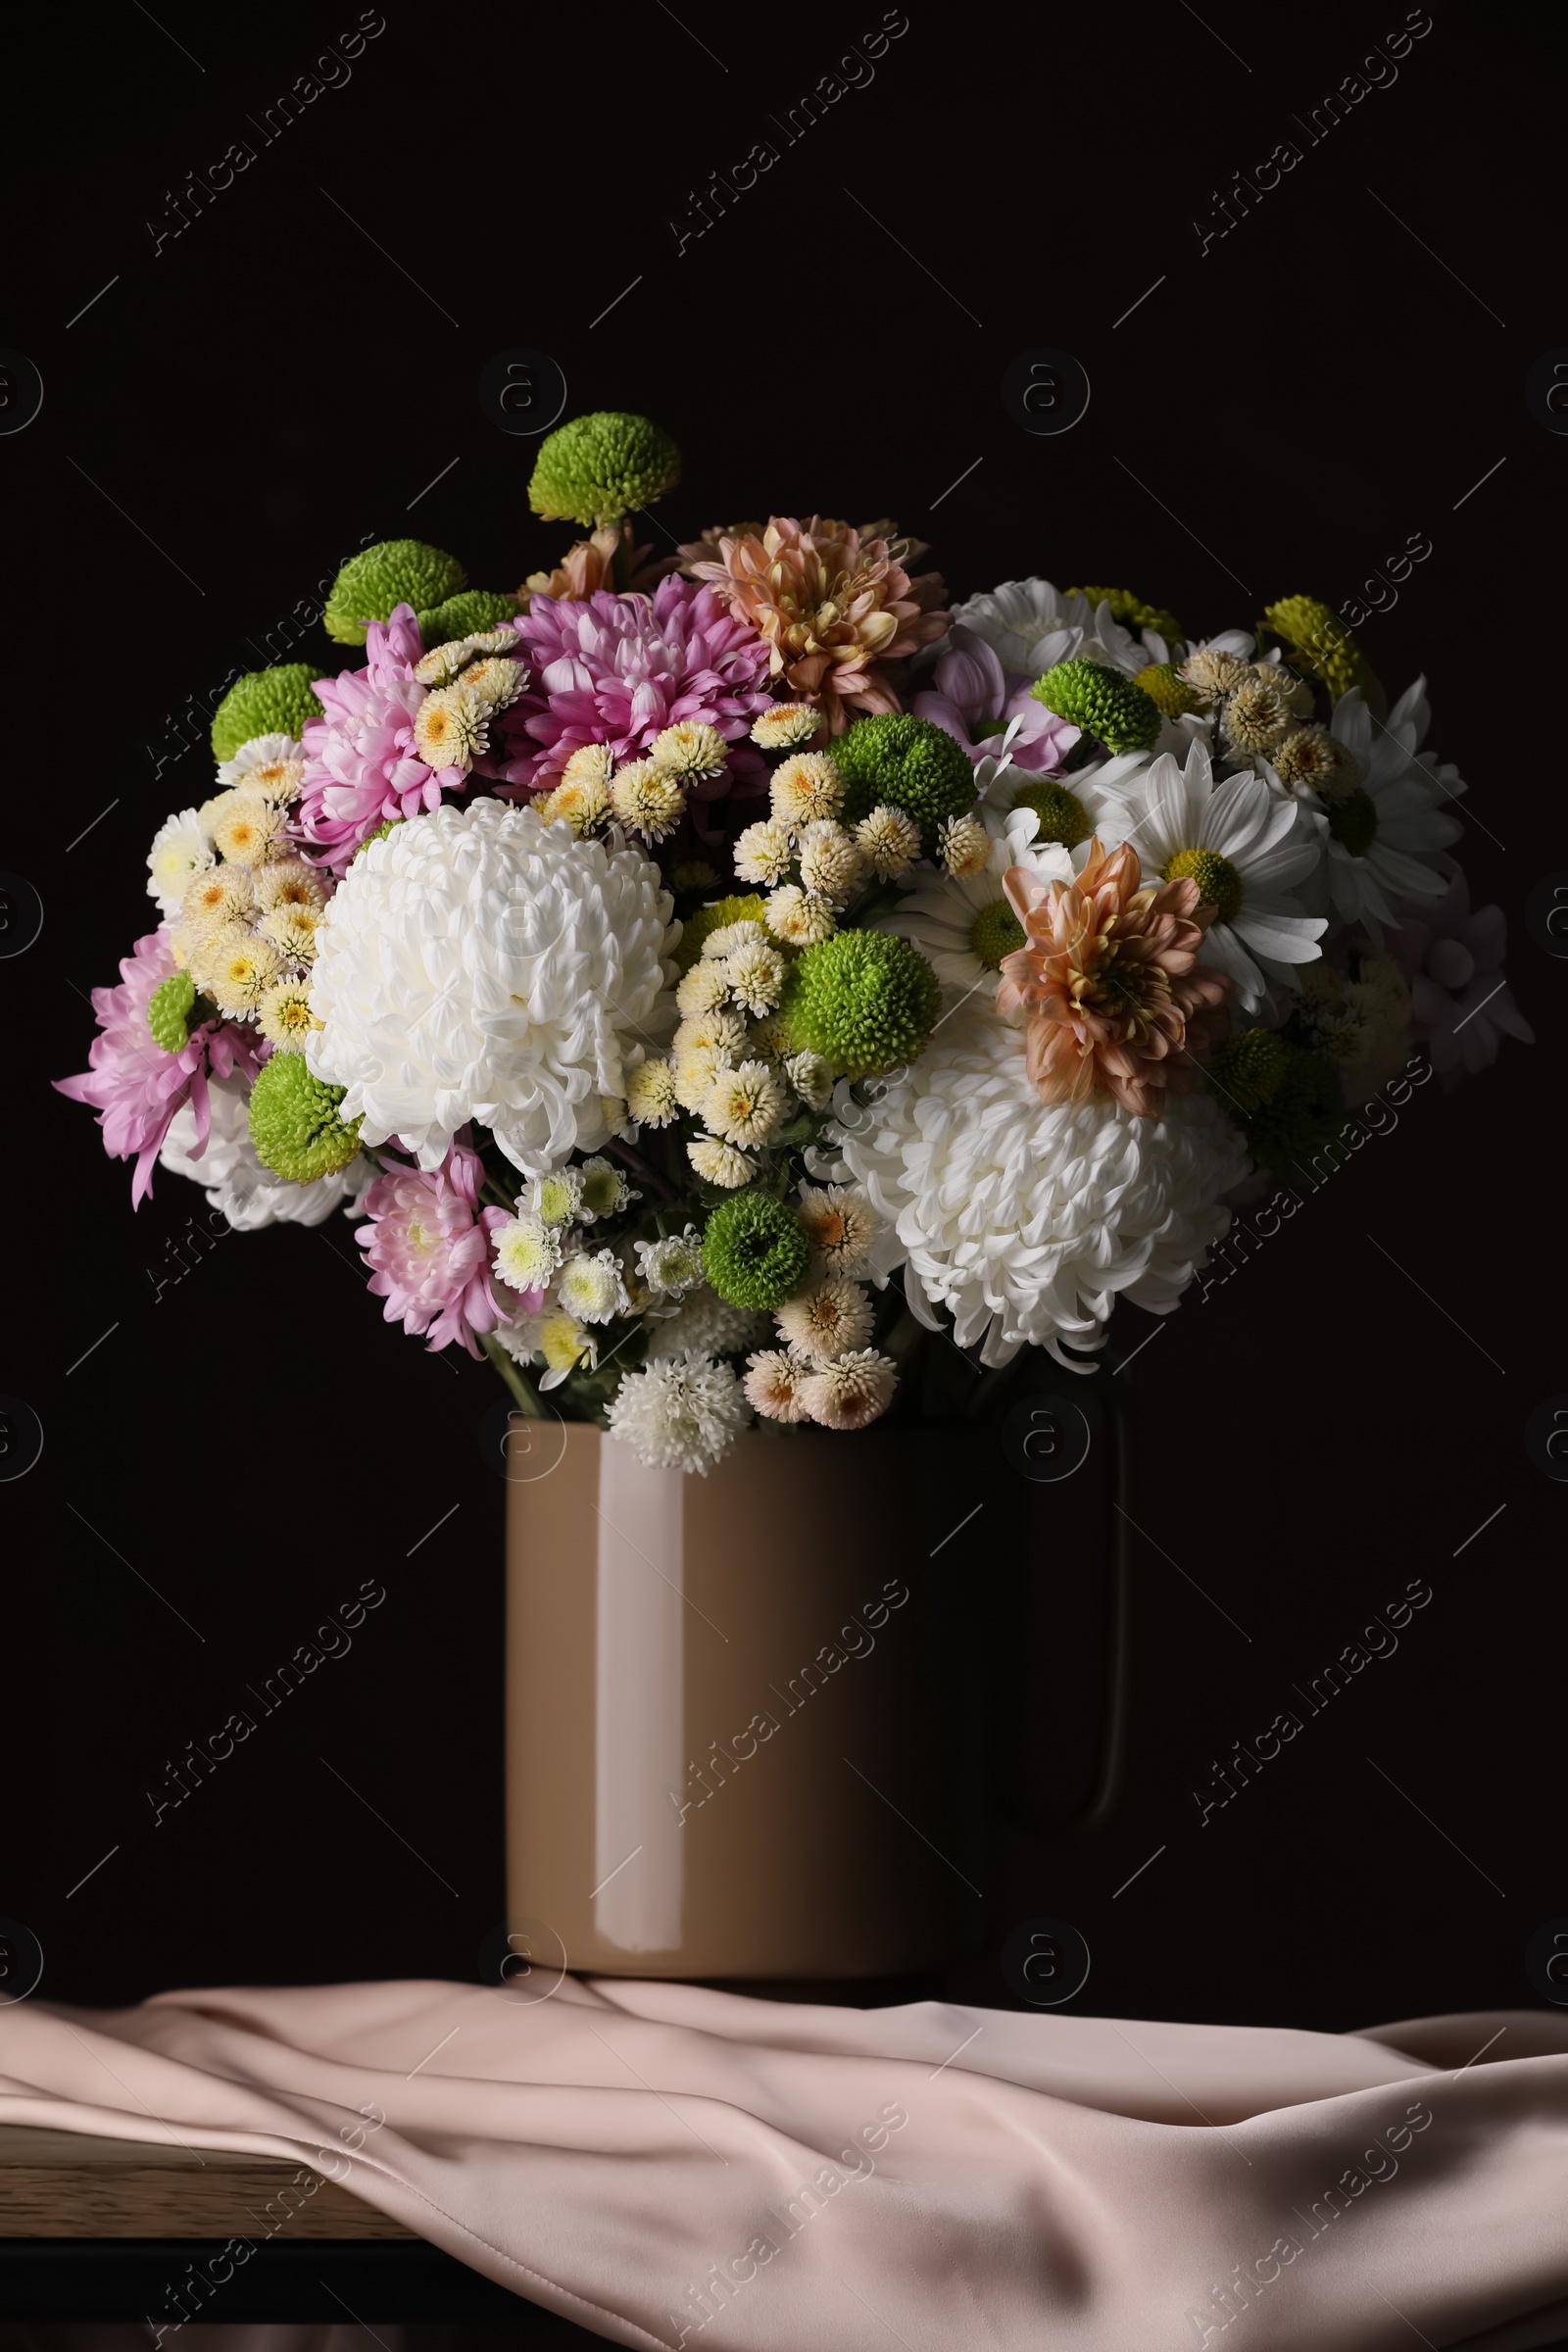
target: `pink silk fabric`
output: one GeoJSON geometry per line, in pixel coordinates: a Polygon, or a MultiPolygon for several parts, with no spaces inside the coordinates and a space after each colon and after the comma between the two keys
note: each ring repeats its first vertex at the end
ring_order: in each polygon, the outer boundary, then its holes
{"type": "MultiPolygon", "coordinates": [[[[671,2352],[699,2340],[720,2352],[1407,2352],[1415,2344],[1519,2352],[1568,2335],[1568,2014],[1504,2012],[1412,2021],[1350,2035],[1002,2012],[934,2003],[867,2011],[765,2002],[677,1984],[566,1979],[545,1999],[424,1982],[171,1993],[118,2013],[26,2002],[0,2009],[0,2122],[280,2156],[332,2178],[474,2268],[617,2343],[671,2352]]],[[[202,2317],[223,2320],[220,2289],[202,2317]]]]}

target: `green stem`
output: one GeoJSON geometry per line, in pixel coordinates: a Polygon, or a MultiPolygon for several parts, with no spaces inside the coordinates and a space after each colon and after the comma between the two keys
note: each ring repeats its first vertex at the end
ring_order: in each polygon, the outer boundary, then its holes
{"type": "Polygon", "coordinates": [[[620,593],[630,592],[631,584],[631,570],[628,538],[628,527],[623,521],[612,560],[612,574],[615,590],[620,593]]]}
{"type": "Polygon", "coordinates": [[[527,1418],[541,1421],[545,1416],[539,1397],[523,1370],[510,1355],[493,1334],[481,1335],[481,1345],[512,1393],[518,1410],[527,1418]]]}

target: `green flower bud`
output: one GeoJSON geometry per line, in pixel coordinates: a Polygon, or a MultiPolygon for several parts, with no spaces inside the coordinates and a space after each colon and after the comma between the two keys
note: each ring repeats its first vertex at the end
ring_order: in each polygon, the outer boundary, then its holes
{"type": "Polygon", "coordinates": [[[219,706],[212,722],[211,743],[215,758],[221,762],[232,759],[244,743],[264,734],[282,733],[299,740],[307,723],[325,714],[314,691],[314,680],[321,673],[318,667],[305,663],[286,663],[244,675],[231,687],[219,706]]]}
{"type": "Polygon", "coordinates": [[[624,412],[598,412],[572,419],[549,435],[541,446],[529,487],[530,506],[544,519],[566,519],[587,527],[618,522],[627,513],[650,506],[675,485],[680,475],[680,454],[670,435],[645,417],[624,412]]]}
{"type": "Polygon", "coordinates": [[[1297,665],[1322,681],[1335,703],[1353,687],[1359,687],[1369,708],[1381,716],[1386,701],[1379,680],[1348,629],[1329,606],[1309,597],[1296,596],[1280,600],[1265,609],[1264,621],[1289,649],[1297,665]]]}
{"type": "Polygon", "coordinates": [[[1070,849],[1090,838],[1093,827],[1082,801],[1063,784],[1049,779],[1022,787],[1015,796],[1013,806],[1031,808],[1039,819],[1036,840],[1042,843],[1054,843],[1070,849]]]}
{"type": "Polygon", "coordinates": [[[1149,664],[1137,673],[1133,683],[1147,693],[1165,716],[1175,718],[1200,708],[1200,698],[1178,674],[1175,663],[1149,664]]]}
{"type": "Polygon", "coordinates": [[[854,722],[833,744],[831,755],[847,786],[841,821],[851,827],[885,803],[903,809],[920,828],[923,855],[934,857],[943,820],[970,810],[976,800],[972,762],[961,745],[945,730],[924,719],[903,714],[869,716],[854,722]]]}
{"type": "Polygon", "coordinates": [[[195,984],[188,970],[178,970],[159,983],[150,996],[147,1008],[148,1025],[155,1042],[168,1053],[179,1053],[188,1041],[188,1017],[196,997],[195,984]]]}
{"type": "Polygon", "coordinates": [[[911,945],[897,936],[854,929],[841,931],[806,949],[789,974],[779,1014],[792,1051],[818,1054],[836,1074],[857,1080],[912,1061],[924,1048],[940,1009],[941,988],[931,965],[911,945]]]}
{"type": "Polygon", "coordinates": [[[253,1086],[249,1109],[250,1134],[262,1163],[284,1180],[306,1183],[340,1170],[359,1153],[359,1118],[346,1125],[337,1114],[346,1090],[318,1080],[311,1073],[301,1053],[277,1053],[264,1065],[253,1086]]]}
{"type": "Polygon", "coordinates": [[[769,1194],[743,1190],[723,1201],[709,1215],[702,1240],[702,1268],[710,1287],[728,1302],[751,1311],[771,1312],[791,1297],[806,1279],[810,1259],[810,1243],[795,1211],[769,1194]]]}
{"type": "Polygon", "coordinates": [[[468,590],[453,596],[431,610],[419,610],[416,615],[426,649],[494,629],[516,618],[518,608],[515,598],[499,592],[468,590]]]}
{"type": "Polygon", "coordinates": [[[1290,1064],[1291,1049],[1276,1031],[1258,1026],[1231,1036],[1214,1051],[1207,1064],[1207,1077],[1223,1107],[1240,1123],[1274,1099],[1290,1064]]]}
{"type": "Polygon", "coordinates": [[[364,646],[369,621],[387,622],[396,605],[407,602],[416,612],[435,611],[466,586],[465,568],[455,557],[417,540],[406,539],[377,544],[352,557],[337,575],[322,617],[328,635],[340,644],[364,646]]]}
{"type": "Polygon", "coordinates": [[[1161,728],[1161,711],[1151,696],[1116,669],[1082,658],[1054,663],[1032,687],[1032,697],[1112,752],[1152,749],[1161,728]]]}

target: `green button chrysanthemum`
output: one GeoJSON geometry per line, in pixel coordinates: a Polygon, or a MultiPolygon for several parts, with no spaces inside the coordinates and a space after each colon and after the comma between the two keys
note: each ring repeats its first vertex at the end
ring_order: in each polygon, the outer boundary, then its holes
{"type": "Polygon", "coordinates": [[[1054,664],[1034,685],[1030,693],[1048,709],[1114,752],[1152,749],[1161,728],[1161,710],[1150,695],[1113,667],[1078,658],[1054,664]]]}
{"type": "Polygon", "coordinates": [[[681,938],[674,952],[674,959],[682,976],[699,959],[704,941],[713,932],[743,920],[765,921],[764,903],[760,895],[754,893],[727,896],[713,904],[701,906],[685,921],[681,938]]]}
{"type": "Polygon", "coordinates": [[[430,610],[417,610],[416,614],[426,649],[491,630],[516,618],[518,607],[515,598],[497,592],[467,589],[430,610]]]}
{"type": "Polygon", "coordinates": [[[148,1026],[156,1043],[168,1053],[179,1053],[188,1041],[188,1017],[195,1001],[195,984],[188,970],[179,970],[170,975],[156,986],[148,1000],[147,1012],[148,1026]]]}
{"type": "Polygon", "coordinates": [[[1310,597],[1293,596],[1266,607],[1263,617],[1266,624],[1290,649],[1297,665],[1319,677],[1336,703],[1353,687],[1359,687],[1368,706],[1379,711],[1383,699],[1381,685],[1349,630],[1328,605],[1310,597]]]}
{"type": "Polygon", "coordinates": [[[832,757],[847,787],[841,821],[852,827],[883,804],[903,809],[920,828],[923,855],[935,856],[942,822],[970,810],[976,798],[972,763],[962,746],[947,731],[926,720],[906,714],[873,715],[854,722],[833,744],[832,757]]]}
{"type": "Polygon", "coordinates": [[[284,1180],[307,1183],[344,1168],[360,1150],[358,1118],[346,1125],[337,1114],[345,1090],[315,1079],[299,1053],[277,1053],[264,1065],[253,1087],[249,1108],[250,1135],[262,1163],[284,1180]]]}
{"type": "Polygon", "coordinates": [[[1139,630],[1152,629],[1168,640],[1183,640],[1184,633],[1177,617],[1166,609],[1154,607],[1146,603],[1131,592],[1123,589],[1090,586],[1067,590],[1068,595],[1082,595],[1097,612],[1102,603],[1108,603],[1114,619],[1124,627],[1139,630]]]}
{"type": "Polygon", "coordinates": [[[220,702],[212,721],[211,742],[215,758],[220,762],[232,759],[242,745],[263,734],[281,733],[299,740],[307,723],[325,714],[314,691],[314,680],[322,672],[307,663],[285,663],[248,674],[237,680],[220,702]]]}
{"type": "Polygon", "coordinates": [[[908,943],[893,935],[848,929],[807,948],[788,976],[780,1015],[792,1051],[818,1054],[835,1074],[858,1080],[911,1061],[922,1052],[940,1008],[940,985],[930,963],[908,943]]]}
{"type": "Polygon", "coordinates": [[[541,446],[529,487],[530,506],[543,518],[570,520],[586,527],[619,521],[626,514],[649,506],[677,484],[680,472],[680,456],[672,436],[644,416],[623,412],[599,412],[572,419],[549,435],[541,446]]]}
{"type": "Polygon", "coordinates": [[[406,539],[377,544],[352,557],[337,575],[322,617],[328,635],[340,644],[364,646],[369,621],[387,622],[396,605],[407,602],[417,613],[434,612],[466,587],[466,571],[457,558],[418,540],[406,539]]]}
{"type": "Polygon", "coordinates": [[[805,1280],[811,1256],[809,1240],[795,1211],[769,1194],[744,1190],[719,1204],[709,1216],[702,1239],[702,1268],[710,1288],[731,1304],[753,1311],[771,1312],[786,1301],[805,1280]]]}

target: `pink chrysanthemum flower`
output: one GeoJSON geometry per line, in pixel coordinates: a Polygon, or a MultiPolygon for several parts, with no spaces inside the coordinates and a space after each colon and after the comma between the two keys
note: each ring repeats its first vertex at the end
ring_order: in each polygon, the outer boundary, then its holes
{"type": "Polygon", "coordinates": [[[735,748],[722,771],[691,782],[692,793],[701,800],[719,796],[741,778],[762,779],[766,766],[748,740],[752,720],[771,701],[765,689],[770,651],[758,632],[710,589],[671,575],[662,580],[652,596],[599,592],[580,602],[538,596],[517,629],[534,680],[503,721],[509,752],[501,770],[509,783],[542,791],[553,786],[574,751],[591,744],[609,745],[617,762],[641,758],[664,729],[680,721],[706,721],[735,748]]]}
{"type": "Polygon", "coordinates": [[[210,1126],[207,1075],[256,1077],[262,1057],[246,1033],[223,1021],[210,1021],[192,1029],[181,1051],[170,1054],[153,1039],[146,1012],[154,989],[177,969],[166,928],[137,940],[129,957],[121,961],[122,984],[94,990],[91,1004],[101,1031],[89,1051],[90,1071],[54,1083],[58,1091],[96,1109],[107,1152],[113,1157],[134,1159],[132,1206],[151,1193],[153,1168],[172,1119],[188,1101],[196,1125],[196,1158],[205,1151],[210,1126]]]}
{"type": "Polygon", "coordinates": [[[429,1348],[436,1351],[457,1341],[475,1358],[481,1353],[475,1338],[512,1319],[512,1309],[501,1304],[491,1285],[492,1236],[509,1220],[503,1208],[477,1205],[484,1173],[480,1156],[460,1140],[454,1143],[440,1168],[427,1172],[396,1163],[368,1187],[360,1202],[366,1218],[356,1237],[371,1270],[368,1288],[385,1299],[384,1316],[415,1335],[429,1334],[429,1348]]]}
{"type": "Polygon", "coordinates": [[[317,682],[316,690],[326,714],[304,729],[305,775],[293,817],[298,834],[339,877],[364,842],[386,820],[409,818],[437,807],[444,796],[467,787],[471,773],[494,773],[490,762],[481,759],[466,766],[434,768],[421,758],[415,737],[415,718],[430,691],[412,674],[426,651],[412,607],[400,603],[386,624],[371,622],[367,632],[367,666],[317,682]]]}

